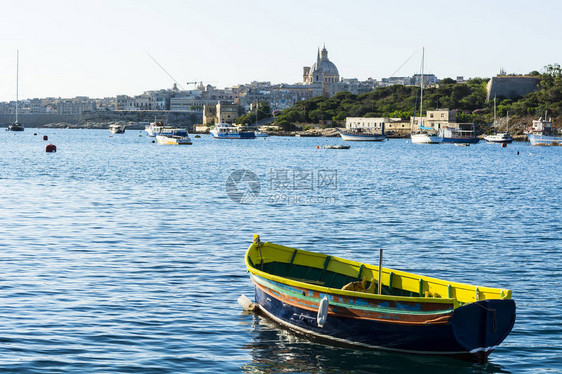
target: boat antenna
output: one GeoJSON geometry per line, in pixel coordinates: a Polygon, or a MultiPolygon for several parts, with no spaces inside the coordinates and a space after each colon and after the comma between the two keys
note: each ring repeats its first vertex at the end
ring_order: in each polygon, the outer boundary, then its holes
{"type": "Polygon", "coordinates": [[[151,55],[146,51],[145,51],[148,56],[167,74],[175,83],[178,87],[180,87],[184,92],[185,90],[181,85],[165,68],[151,55]]]}

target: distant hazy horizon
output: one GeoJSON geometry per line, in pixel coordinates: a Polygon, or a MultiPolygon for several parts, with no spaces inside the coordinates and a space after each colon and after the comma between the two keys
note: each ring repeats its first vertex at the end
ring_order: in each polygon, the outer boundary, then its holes
{"type": "Polygon", "coordinates": [[[93,98],[114,97],[121,94],[134,96],[146,91],[172,87],[174,81],[151,59],[152,55],[184,89],[194,88],[186,82],[200,81],[222,88],[254,81],[270,81],[274,84],[302,82],[302,67],[315,63],[317,49],[325,44],[331,61],[337,66],[341,77],[358,79],[409,76],[419,72],[422,47],[425,47],[425,72],[441,78],[462,76],[466,78],[495,76],[503,68],[507,73],[526,74],[550,64],[562,62],[562,27],[559,21],[562,5],[553,1],[473,1],[464,3],[439,1],[424,2],[423,6],[414,1],[377,2],[371,1],[352,1],[345,4],[333,0],[300,2],[288,0],[280,4],[256,1],[215,1],[212,6],[199,1],[166,0],[162,1],[105,0],[85,3],[61,0],[5,3],[0,19],[1,44],[0,65],[0,101],[14,101],[16,91],[16,49],[20,54],[19,99],[87,96],[93,98]]]}

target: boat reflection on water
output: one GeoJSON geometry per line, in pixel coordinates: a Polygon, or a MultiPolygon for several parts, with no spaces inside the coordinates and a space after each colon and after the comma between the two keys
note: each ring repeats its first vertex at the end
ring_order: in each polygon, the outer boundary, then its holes
{"type": "Polygon", "coordinates": [[[277,373],[281,372],[318,373],[371,373],[378,372],[413,373],[472,373],[476,372],[491,373],[503,373],[507,372],[503,367],[489,362],[485,364],[477,364],[448,357],[429,355],[419,355],[341,347],[326,344],[313,340],[309,337],[302,337],[259,315],[254,314],[250,333],[253,341],[242,347],[251,351],[252,361],[242,366],[240,371],[250,373],[277,373]]]}

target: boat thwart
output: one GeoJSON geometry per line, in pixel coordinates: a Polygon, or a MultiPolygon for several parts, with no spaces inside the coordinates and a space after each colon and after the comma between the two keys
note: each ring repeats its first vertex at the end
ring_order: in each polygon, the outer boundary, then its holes
{"type": "Polygon", "coordinates": [[[324,254],[306,251],[262,241],[256,235],[245,256],[245,262],[255,287],[255,308],[273,320],[294,331],[330,342],[358,347],[424,354],[450,355],[485,362],[488,356],[509,334],[515,322],[515,303],[511,298],[511,290],[477,286],[452,282],[344,259],[324,254]],[[323,298],[328,305],[324,316],[322,312],[323,298]]]}

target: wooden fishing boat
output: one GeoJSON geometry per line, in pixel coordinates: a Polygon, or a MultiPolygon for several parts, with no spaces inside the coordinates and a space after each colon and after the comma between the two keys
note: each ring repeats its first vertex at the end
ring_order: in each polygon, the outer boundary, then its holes
{"type": "Polygon", "coordinates": [[[511,290],[475,286],[442,280],[312,252],[261,241],[256,235],[245,256],[245,262],[255,287],[255,304],[251,305],[275,321],[292,330],[324,341],[351,346],[424,354],[448,355],[483,362],[487,361],[487,357],[509,334],[515,322],[515,303],[511,298],[511,290]]]}

